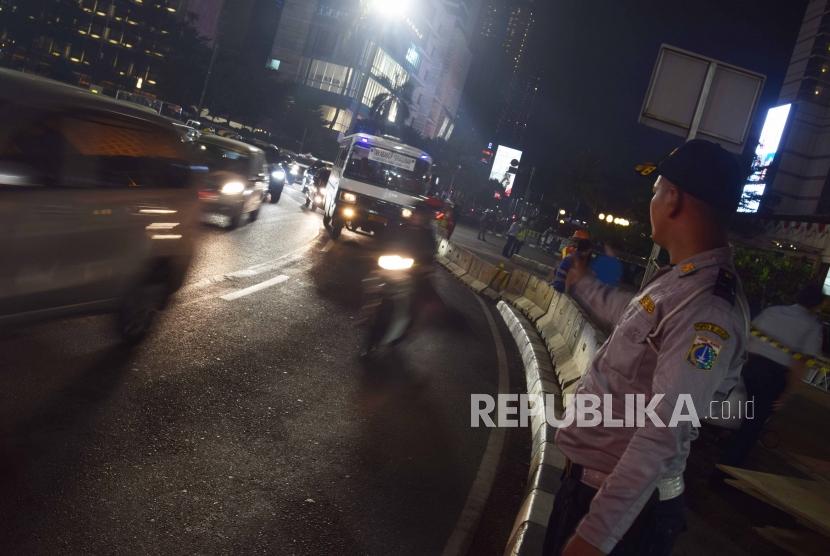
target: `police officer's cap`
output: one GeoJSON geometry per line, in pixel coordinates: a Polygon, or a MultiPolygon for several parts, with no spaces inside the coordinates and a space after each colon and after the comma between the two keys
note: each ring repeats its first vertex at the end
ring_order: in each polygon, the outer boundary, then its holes
{"type": "Polygon", "coordinates": [[[682,190],[705,203],[720,213],[731,214],[737,210],[741,194],[743,174],[735,157],[717,144],[709,141],[696,139],[689,141],[674,151],[669,157],[659,164],[658,173],[670,181],[682,190]]]}

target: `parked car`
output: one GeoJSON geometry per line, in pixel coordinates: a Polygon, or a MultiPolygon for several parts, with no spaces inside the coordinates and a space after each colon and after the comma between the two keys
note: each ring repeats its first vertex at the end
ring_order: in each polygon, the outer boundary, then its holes
{"type": "Polygon", "coordinates": [[[287,172],[284,163],[285,158],[281,153],[279,148],[272,144],[257,140],[251,140],[249,143],[260,148],[264,151],[268,169],[269,184],[268,188],[270,203],[275,204],[279,202],[284,188],[287,172]]]}
{"type": "Polygon", "coordinates": [[[199,212],[195,183],[199,178],[199,167],[191,162],[191,152],[171,123],[156,114],[64,84],[0,68],[0,208],[0,327],[72,315],[114,311],[119,331],[125,342],[135,343],[146,336],[157,312],[164,308],[170,295],[182,285],[191,259],[199,212]]]}
{"type": "Polygon", "coordinates": [[[264,152],[258,147],[216,135],[201,135],[196,142],[209,171],[205,184],[199,192],[199,196],[204,212],[223,215],[229,218],[229,227],[233,229],[239,226],[243,217],[247,215],[249,222],[257,220],[268,186],[267,166],[264,152]]]}

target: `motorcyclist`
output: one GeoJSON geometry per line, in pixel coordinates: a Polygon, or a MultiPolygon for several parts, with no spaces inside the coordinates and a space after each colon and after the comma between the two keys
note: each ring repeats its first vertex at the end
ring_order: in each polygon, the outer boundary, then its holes
{"type": "Polygon", "coordinates": [[[433,272],[436,247],[435,234],[432,226],[437,208],[435,201],[428,200],[420,203],[412,209],[412,214],[388,231],[383,237],[379,254],[384,255],[397,255],[404,258],[410,258],[414,261],[411,268],[403,271],[407,273],[406,277],[411,280],[411,294],[407,296],[405,315],[407,323],[400,335],[391,342],[388,341],[388,331],[395,323],[395,315],[400,316],[389,297],[384,297],[380,302],[370,324],[367,350],[363,355],[369,355],[384,344],[396,342],[404,338],[413,324],[434,306],[440,306],[440,299],[432,286],[431,277],[433,272]]]}

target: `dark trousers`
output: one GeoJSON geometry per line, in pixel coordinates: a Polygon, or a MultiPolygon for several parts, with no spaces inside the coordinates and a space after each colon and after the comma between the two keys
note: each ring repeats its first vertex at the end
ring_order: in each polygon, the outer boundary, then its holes
{"type": "Polygon", "coordinates": [[[479,229],[477,239],[481,240],[486,241],[487,226],[485,225],[481,225],[479,229]]]}
{"type": "MultiPolygon", "coordinates": [[[[667,501],[660,501],[656,491],[629,529],[610,554],[616,556],[670,556],[677,537],[685,530],[685,509],[682,495],[667,501]]],[[[581,482],[577,474],[566,471],[555,497],[554,506],[549,522],[543,552],[544,556],[558,556],[576,530],[578,525],[588,512],[592,501],[597,491],[581,482]]]]}
{"type": "Polygon", "coordinates": [[[519,244],[522,243],[514,236],[509,236],[507,237],[507,241],[503,249],[502,254],[505,257],[510,258],[513,254],[517,252],[519,244]]]}
{"type": "Polygon", "coordinates": [[[749,359],[745,365],[742,374],[749,400],[754,400],[754,419],[744,419],[739,430],[733,435],[722,456],[719,463],[732,466],[742,466],[754,446],[760,437],[765,423],[774,412],[773,403],[779,398],[786,388],[789,369],[773,361],[757,355],[750,354],[749,359]]]}

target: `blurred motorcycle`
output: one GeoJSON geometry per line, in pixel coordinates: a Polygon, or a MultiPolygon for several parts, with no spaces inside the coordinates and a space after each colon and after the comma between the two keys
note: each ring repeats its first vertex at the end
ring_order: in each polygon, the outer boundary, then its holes
{"type": "Polygon", "coordinates": [[[417,272],[415,259],[404,254],[388,253],[380,256],[377,261],[377,266],[363,282],[363,294],[362,321],[367,327],[364,349],[364,354],[368,355],[395,344],[403,340],[413,324],[413,308],[416,285],[415,271],[417,272]]]}

